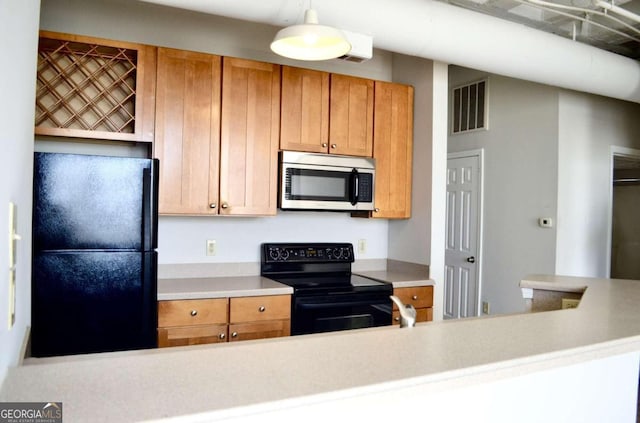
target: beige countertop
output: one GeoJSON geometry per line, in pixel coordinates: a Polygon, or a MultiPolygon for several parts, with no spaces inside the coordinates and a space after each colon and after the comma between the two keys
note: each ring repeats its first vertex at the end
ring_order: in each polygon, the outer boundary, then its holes
{"type": "Polygon", "coordinates": [[[157,299],[162,300],[192,299],[215,298],[238,297],[270,295],[284,295],[293,293],[293,288],[264,277],[258,276],[239,276],[237,277],[182,278],[170,279],[159,279],[157,299]]]}
{"type": "Polygon", "coordinates": [[[585,362],[595,358],[640,351],[640,281],[535,276],[526,278],[523,284],[540,282],[587,288],[577,309],[467,319],[419,324],[413,328],[386,327],[245,342],[36,360],[30,364],[10,369],[0,392],[0,401],[63,401],[65,422],[88,421],[134,421],[182,416],[197,421],[209,421],[232,416],[246,416],[265,411],[320,403],[326,401],[375,393],[392,393],[397,389],[415,386],[425,386],[437,390],[468,386],[480,380],[487,381],[585,362]]]}
{"type": "Polygon", "coordinates": [[[359,271],[353,272],[359,275],[383,282],[391,283],[394,288],[423,286],[428,285],[434,285],[434,281],[429,278],[429,271],[427,266],[392,260],[388,260],[388,262],[386,270],[368,271],[359,271]]]}

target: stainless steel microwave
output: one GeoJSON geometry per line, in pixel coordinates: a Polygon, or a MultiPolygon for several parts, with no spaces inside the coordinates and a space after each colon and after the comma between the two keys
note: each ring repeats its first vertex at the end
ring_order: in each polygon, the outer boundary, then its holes
{"type": "Polygon", "coordinates": [[[375,169],[375,160],[371,158],[325,154],[282,151],[280,155],[279,207],[284,210],[317,210],[340,211],[361,211],[374,209],[375,169]]]}

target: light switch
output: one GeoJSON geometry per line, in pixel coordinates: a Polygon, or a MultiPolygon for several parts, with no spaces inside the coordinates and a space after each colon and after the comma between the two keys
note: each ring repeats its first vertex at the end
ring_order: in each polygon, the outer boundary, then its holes
{"type": "Polygon", "coordinates": [[[9,206],[9,267],[11,268],[15,266],[16,262],[16,241],[21,240],[21,236],[17,234],[17,212],[16,205],[10,201],[9,206]]]}
{"type": "Polygon", "coordinates": [[[12,268],[10,268],[9,273],[9,292],[8,323],[8,329],[11,329],[15,323],[15,313],[16,291],[15,270],[12,268]]]}

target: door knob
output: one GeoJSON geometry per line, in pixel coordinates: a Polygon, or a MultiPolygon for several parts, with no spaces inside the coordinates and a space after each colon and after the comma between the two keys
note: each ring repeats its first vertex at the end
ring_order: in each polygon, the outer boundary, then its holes
{"type": "Polygon", "coordinates": [[[475,257],[473,256],[469,257],[465,260],[470,263],[475,263],[475,257]]]}

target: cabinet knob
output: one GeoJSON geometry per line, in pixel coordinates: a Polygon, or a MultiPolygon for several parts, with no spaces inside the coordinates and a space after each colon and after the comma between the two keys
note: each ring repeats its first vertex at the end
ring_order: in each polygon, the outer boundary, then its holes
{"type": "Polygon", "coordinates": [[[395,316],[394,321],[399,322],[400,321],[400,317],[396,317],[395,316]]]}
{"type": "Polygon", "coordinates": [[[327,143],[322,143],[322,147],[326,148],[328,145],[327,143]]]}
{"type": "Polygon", "coordinates": [[[225,339],[225,337],[226,337],[224,333],[220,333],[219,335],[219,339],[225,339]]]}
{"type": "Polygon", "coordinates": [[[198,310],[191,310],[190,315],[192,316],[196,316],[198,312],[196,311],[198,310]]]}
{"type": "Polygon", "coordinates": [[[217,204],[215,203],[210,203],[209,207],[212,209],[215,209],[217,206],[217,204]]]}
{"type": "Polygon", "coordinates": [[[234,338],[235,338],[239,335],[238,334],[237,332],[233,332],[231,336],[234,338]]]}
{"type": "Polygon", "coordinates": [[[413,295],[412,298],[413,301],[418,300],[418,296],[417,295],[413,295]]]}
{"type": "Polygon", "coordinates": [[[375,213],[376,211],[376,213],[380,211],[380,209],[379,208],[375,208],[374,211],[375,213]]]}
{"type": "Polygon", "coordinates": [[[260,306],[258,310],[260,311],[258,312],[263,312],[267,309],[263,306],[260,306]]]}
{"type": "Polygon", "coordinates": [[[337,144],[331,144],[331,148],[334,149],[338,148],[337,147],[337,144]]]}
{"type": "Polygon", "coordinates": [[[223,202],[221,206],[222,209],[227,209],[229,207],[228,203],[224,202],[223,202]]]}

